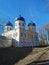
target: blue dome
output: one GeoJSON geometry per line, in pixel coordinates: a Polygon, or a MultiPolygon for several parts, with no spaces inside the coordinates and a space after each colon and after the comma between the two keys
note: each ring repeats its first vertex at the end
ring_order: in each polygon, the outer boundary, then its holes
{"type": "Polygon", "coordinates": [[[26,20],[21,16],[20,16],[15,20],[19,20],[24,21],[26,20]]]}
{"type": "Polygon", "coordinates": [[[11,22],[9,20],[8,23],[7,22],[6,26],[13,26],[11,22]]]}
{"type": "Polygon", "coordinates": [[[28,24],[28,26],[32,25],[30,26],[36,26],[36,24],[32,22],[28,24]]]}

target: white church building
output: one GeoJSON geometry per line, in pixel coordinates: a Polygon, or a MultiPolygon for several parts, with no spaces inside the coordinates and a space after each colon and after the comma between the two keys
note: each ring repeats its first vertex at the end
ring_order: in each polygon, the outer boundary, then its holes
{"type": "Polygon", "coordinates": [[[8,23],[5,25],[4,32],[2,35],[2,36],[9,37],[13,39],[13,46],[18,47],[23,47],[34,46],[38,46],[39,42],[38,44],[38,33],[36,31],[36,24],[31,21],[30,22],[28,25],[28,29],[26,29],[26,22],[24,18],[20,15],[15,21],[15,28],[13,30],[13,26],[11,22],[9,20],[8,23]]]}

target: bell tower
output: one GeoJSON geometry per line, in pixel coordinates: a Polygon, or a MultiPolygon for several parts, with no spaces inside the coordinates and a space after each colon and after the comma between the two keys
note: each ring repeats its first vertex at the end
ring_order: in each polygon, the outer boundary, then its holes
{"type": "Polygon", "coordinates": [[[31,21],[28,25],[28,30],[33,31],[35,32],[36,30],[36,24],[31,21]]]}
{"type": "Polygon", "coordinates": [[[20,14],[19,16],[15,21],[15,30],[16,28],[20,28],[24,29],[25,27],[25,20],[20,14]]]}
{"type": "Polygon", "coordinates": [[[12,30],[13,25],[12,24],[9,20],[8,22],[5,26],[4,32],[6,32],[12,30]]]}
{"type": "Polygon", "coordinates": [[[26,22],[25,24],[25,20],[20,14],[19,16],[15,21],[15,29],[18,35],[17,39],[18,37],[17,42],[18,40],[18,46],[23,46],[23,42],[22,44],[23,40],[22,41],[24,34],[25,26],[26,22]]]}

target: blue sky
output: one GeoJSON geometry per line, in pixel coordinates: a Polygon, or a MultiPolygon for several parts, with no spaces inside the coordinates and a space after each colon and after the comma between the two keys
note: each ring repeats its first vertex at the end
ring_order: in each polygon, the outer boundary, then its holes
{"type": "Polygon", "coordinates": [[[3,22],[0,21],[0,23],[4,23],[3,24],[7,22],[9,19],[12,23],[13,25],[15,22],[15,17],[16,19],[19,15],[21,11],[21,14],[25,19],[27,25],[30,21],[32,17],[32,20],[35,24],[36,22],[37,29],[42,25],[48,23],[49,21],[49,0],[0,0],[0,20],[3,19],[3,22]]]}

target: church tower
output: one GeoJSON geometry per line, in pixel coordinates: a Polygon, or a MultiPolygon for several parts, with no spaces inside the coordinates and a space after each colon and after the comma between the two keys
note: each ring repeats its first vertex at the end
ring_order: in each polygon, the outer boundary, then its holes
{"type": "Polygon", "coordinates": [[[15,31],[17,32],[17,36],[18,46],[23,46],[24,39],[23,41],[24,38],[23,35],[24,37],[24,33],[26,22],[25,24],[25,19],[20,15],[15,21],[15,31]]]}
{"type": "Polygon", "coordinates": [[[12,30],[13,25],[12,24],[9,20],[8,22],[5,26],[4,32],[6,32],[12,30]]]}
{"type": "Polygon", "coordinates": [[[15,21],[15,29],[18,28],[26,29],[25,28],[25,20],[20,14],[19,16],[15,21]]]}
{"type": "Polygon", "coordinates": [[[28,30],[31,31],[36,32],[36,24],[31,21],[28,25],[28,30]]]}

